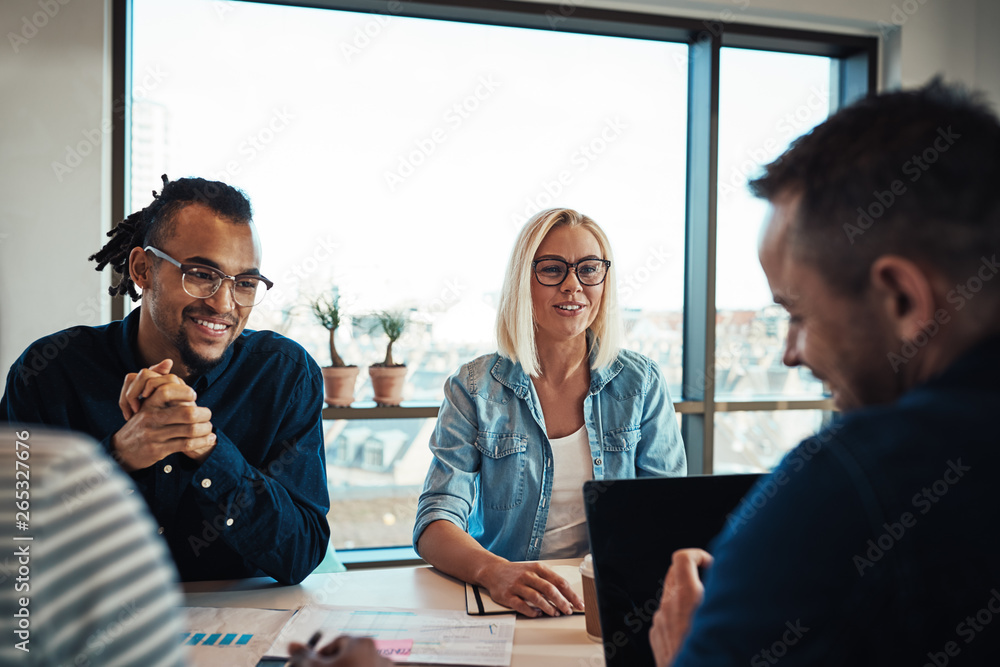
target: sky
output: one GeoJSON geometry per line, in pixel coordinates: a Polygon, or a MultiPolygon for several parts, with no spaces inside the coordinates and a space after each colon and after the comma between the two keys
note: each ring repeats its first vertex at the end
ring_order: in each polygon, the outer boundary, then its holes
{"type": "MultiPolygon", "coordinates": [[[[687,48],[682,44],[216,0],[135,0],[133,80],[137,100],[164,106],[165,155],[140,189],[156,189],[161,166],[171,178],[200,174],[238,186],[250,194],[265,253],[261,270],[277,284],[265,303],[274,310],[337,286],[345,305],[356,311],[408,308],[448,310],[458,305],[456,324],[477,338],[493,329],[480,321],[495,301],[515,234],[532,213],[553,206],[572,207],[594,218],[611,237],[623,306],[643,310],[681,310],[683,295],[687,48]]],[[[725,49],[721,62],[717,307],[755,310],[772,302],[756,258],[756,238],[766,208],[746,194],[745,179],[827,115],[828,59],[725,49]]]]}

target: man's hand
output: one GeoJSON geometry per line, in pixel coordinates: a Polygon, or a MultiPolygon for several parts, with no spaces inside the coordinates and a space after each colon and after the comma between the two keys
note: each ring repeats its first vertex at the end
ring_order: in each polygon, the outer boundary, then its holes
{"type": "Polygon", "coordinates": [[[714,558],[707,552],[700,549],[684,549],[674,552],[672,559],[672,564],[667,574],[660,606],[653,618],[649,636],[657,667],[668,667],[672,665],[690,629],[691,619],[704,597],[704,588],[698,574],[698,567],[708,568],[712,563],[714,558]]]}
{"type": "Polygon", "coordinates": [[[217,440],[211,423],[211,411],[196,404],[196,392],[176,376],[168,373],[173,363],[168,359],[138,373],[126,376],[120,397],[119,405],[127,420],[125,426],[113,436],[111,442],[114,455],[125,470],[131,471],[149,467],[174,452],[180,452],[200,462],[210,454],[217,440]]]}
{"type": "Polygon", "coordinates": [[[183,380],[177,376],[169,373],[174,362],[170,359],[166,359],[146,369],[142,369],[139,373],[130,373],[126,375],[120,395],[119,406],[126,421],[139,411],[143,400],[152,394],[157,387],[169,383],[185,384],[183,380]]]}
{"type": "Polygon", "coordinates": [[[490,564],[479,578],[488,590],[493,600],[500,604],[507,606],[527,616],[536,617],[543,613],[552,616],[572,614],[574,608],[583,609],[583,602],[573,590],[568,582],[549,568],[537,562],[504,562],[490,564]]]}
{"type": "Polygon", "coordinates": [[[394,664],[388,659],[377,654],[372,639],[346,636],[341,636],[317,651],[301,644],[295,643],[290,644],[289,651],[291,657],[290,663],[297,667],[387,667],[394,664]]]}

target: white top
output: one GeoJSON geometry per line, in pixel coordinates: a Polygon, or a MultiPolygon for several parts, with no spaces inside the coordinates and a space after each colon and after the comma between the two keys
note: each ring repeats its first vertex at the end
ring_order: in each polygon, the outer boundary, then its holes
{"type": "Polygon", "coordinates": [[[588,434],[584,425],[575,432],[567,437],[549,439],[553,454],[553,478],[548,517],[539,558],[546,559],[578,557],[588,551],[588,538],[582,488],[584,481],[594,478],[588,434]]]}

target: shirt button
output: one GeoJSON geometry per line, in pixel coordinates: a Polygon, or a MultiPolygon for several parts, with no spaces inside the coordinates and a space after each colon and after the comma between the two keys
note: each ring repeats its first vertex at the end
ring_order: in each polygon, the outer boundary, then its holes
{"type": "Polygon", "coordinates": [[[172,465],[168,464],[165,464],[163,468],[163,472],[167,474],[171,473],[172,471],[172,465]]]}
{"type": "Polygon", "coordinates": [[[201,485],[202,487],[206,489],[210,487],[212,483],[210,479],[206,478],[202,480],[201,485]]]}
{"type": "Polygon", "coordinates": [[[602,465],[602,460],[601,458],[597,458],[594,460],[594,464],[598,466],[602,465]]]}
{"type": "Polygon", "coordinates": [[[228,526],[232,526],[234,522],[235,521],[231,518],[228,518],[226,522],[227,527],[228,526]]]}
{"type": "Polygon", "coordinates": [[[164,532],[164,528],[161,526],[159,526],[157,530],[158,534],[161,534],[161,536],[164,532]]]}

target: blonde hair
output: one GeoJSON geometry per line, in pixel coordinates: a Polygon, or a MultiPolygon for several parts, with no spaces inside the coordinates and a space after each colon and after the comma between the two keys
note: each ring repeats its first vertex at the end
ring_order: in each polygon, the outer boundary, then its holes
{"type": "Polygon", "coordinates": [[[555,208],[538,213],[526,223],[518,235],[507,266],[501,293],[496,323],[496,335],[500,354],[520,364],[528,376],[537,377],[540,373],[535,337],[535,324],[530,282],[534,279],[532,263],[534,256],[545,237],[553,228],[565,226],[582,228],[592,233],[599,244],[603,258],[611,261],[600,302],[597,316],[590,328],[597,351],[592,364],[594,370],[608,365],[617,358],[624,336],[622,318],[619,310],[615,268],[610,243],[605,233],[594,220],[571,209],[555,208]]]}

